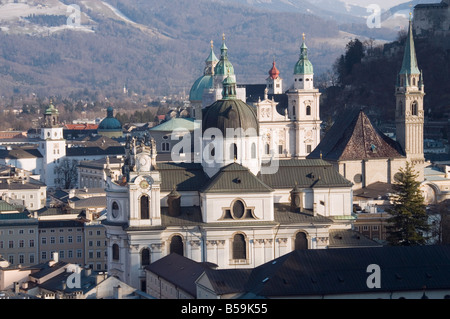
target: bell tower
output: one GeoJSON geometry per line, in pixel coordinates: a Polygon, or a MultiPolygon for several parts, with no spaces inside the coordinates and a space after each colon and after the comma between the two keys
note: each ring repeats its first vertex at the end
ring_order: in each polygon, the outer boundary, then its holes
{"type": "Polygon", "coordinates": [[[300,50],[300,57],[294,68],[294,85],[287,91],[288,103],[288,115],[290,120],[293,124],[292,127],[294,135],[291,145],[291,149],[290,154],[296,158],[304,158],[311,153],[320,142],[320,124],[321,124],[319,107],[321,94],[318,89],[314,88],[314,75],[313,66],[308,57],[308,49],[305,43],[305,34],[303,34],[303,41],[300,50]]]}
{"type": "Polygon", "coordinates": [[[424,155],[423,146],[424,112],[423,106],[425,93],[424,88],[423,75],[418,66],[413,36],[412,22],[410,18],[408,35],[407,35],[402,65],[398,77],[395,94],[396,98],[396,110],[395,114],[396,124],[396,139],[401,146],[405,153],[408,161],[412,163],[419,174],[420,181],[423,179],[424,155]]]}
{"type": "Polygon", "coordinates": [[[43,157],[42,169],[39,173],[41,176],[41,180],[50,188],[54,188],[60,186],[59,184],[57,169],[66,154],[66,145],[65,140],[63,137],[63,127],[59,122],[59,113],[51,101],[44,115],[44,122],[40,130],[40,142],[38,148],[43,157]]]}

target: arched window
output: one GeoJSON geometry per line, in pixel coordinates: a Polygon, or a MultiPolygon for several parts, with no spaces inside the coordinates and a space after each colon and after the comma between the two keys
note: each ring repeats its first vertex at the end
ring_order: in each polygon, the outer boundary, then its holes
{"type": "Polygon", "coordinates": [[[251,158],[254,159],[255,159],[257,155],[256,154],[256,144],[254,143],[252,143],[251,148],[251,158]]]}
{"type": "Polygon", "coordinates": [[[270,154],[270,147],[269,143],[266,143],[265,148],[265,152],[266,154],[270,154]]]}
{"type": "Polygon", "coordinates": [[[119,214],[119,207],[117,203],[117,202],[114,201],[112,204],[112,214],[113,218],[117,218],[119,214]]]}
{"type": "Polygon", "coordinates": [[[119,246],[117,244],[113,244],[112,247],[112,258],[114,261],[118,261],[120,259],[119,256],[119,246]]]}
{"type": "Polygon", "coordinates": [[[243,234],[237,234],[233,237],[233,241],[232,248],[233,249],[232,254],[233,259],[246,259],[246,243],[245,238],[243,234]]]}
{"type": "Polygon", "coordinates": [[[237,145],[234,143],[233,142],[230,146],[230,159],[237,159],[237,145]]]}
{"type": "Polygon", "coordinates": [[[306,115],[309,115],[307,116],[311,115],[311,107],[312,106],[308,105],[306,107],[306,115]]]}
{"type": "Polygon", "coordinates": [[[149,211],[149,197],[146,195],[142,195],[140,199],[140,219],[149,219],[150,216],[149,211]]]}
{"type": "Polygon", "coordinates": [[[414,101],[411,105],[411,115],[417,116],[418,114],[418,105],[417,101],[414,101]]]}
{"type": "Polygon", "coordinates": [[[150,264],[150,250],[148,248],[144,248],[141,252],[141,266],[146,266],[150,264]]]}
{"type": "Polygon", "coordinates": [[[303,232],[298,232],[295,239],[295,250],[304,250],[308,249],[308,244],[306,234],[303,232]]]}
{"type": "Polygon", "coordinates": [[[176,253],[182,256],[184,256],[184,247],[182,238],[179,236],[177,235],[172,237],[170,245],[170,253],[176,253]]]}
{"type": "Polygon", "coordinates": [[[416,84],[416,80],[417,79],[413,78],[413,86],[417,85],[416,84]]]}

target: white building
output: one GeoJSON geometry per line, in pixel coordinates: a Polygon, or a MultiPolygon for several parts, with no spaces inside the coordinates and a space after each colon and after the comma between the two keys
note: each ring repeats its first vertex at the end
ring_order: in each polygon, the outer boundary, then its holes
{"type": "MultiPolygon", "coordinates": [[[[255,108],[237,98],[235,80],[228,76],[223,82],[223,97],[203,110],[202,140],[198,142],[203,156],[195,162],[156,162],[156,141],[143,138],[128,139],[122,177],[118,180],[109,177],[107,181],[107,219],[102,223],[107,227],[108,250],[108,273],[137,288],[145,285],[145,266],[171,253],[177,253],[199,262],[211,262],[222,268],[248,268],[255,267],[296,249],[310,249],[329,248],[336,231],[351,232],[352,217],[352,184],[344,178],[328,163],[320,159],[312,160],[291,158],[280,160],[275,156],[264,162],[262,156],[260,127],[255,108]],[[234,134],[239,129],[251,134],[234,134]],[[227,130],[231,130],[233,135],[227,135],[227,130]]],[[[349,235],[343,246],[357,245],[361,242],[349,235]]]]}

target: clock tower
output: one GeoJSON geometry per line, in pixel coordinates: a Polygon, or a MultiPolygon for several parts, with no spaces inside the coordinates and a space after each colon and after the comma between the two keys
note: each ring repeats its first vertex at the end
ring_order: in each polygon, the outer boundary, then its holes
{"type": "Polygon", "coordinates": [[[139,282],[145,280],[145,271],[139,267],[142,249],[149,249],[148,243],[142,243],[142,238],[149,229],[161,226],[160,188],[161,184],[160,174],[156,167],[156,148],[155,141],[146,136],[142,138],[127,138],[125,150],[126,154],[122,177],[120,181],[113,181],[111,177],[107,177],[106,195],[107,199],[107,219],[106,223],[108,244],[108,268],[110,273],[135,287],[139,287],[139,282]]]}

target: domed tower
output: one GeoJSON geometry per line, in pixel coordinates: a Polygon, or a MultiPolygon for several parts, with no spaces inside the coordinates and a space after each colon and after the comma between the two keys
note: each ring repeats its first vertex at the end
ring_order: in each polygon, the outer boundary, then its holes
{"type": "Polygon", "coordinates": [[[99,135],[106,136],[112,138],[118,137],[122,137],[123,135],[122,125],[119,120],[117,120],[114,116],[114,111],[112,107],[108,107],[107,110],[107,117],[102,120],[99,125],[97,131],[99,135]]]}
{"type": "Polygon", "coordinates": [[[259,128],[256,111],[253,107],[245,103],[236,97],[236,84],[233,77],[229,76],[223,82],[222,99],[217,101],[205,109],[202,122],[203,138],[203,150],[202,163],[204,170],[210,177],[219,171],[219,169],[231,163],[236,162],[248,168],[255,176],[259,171],[261,166],[259,152],[259,128]]]}
{"type": "Polygon", "coordinates": [[[199,77],[194,83],[191,88],[189,98],[192,108],[192,112],[191,116],[198,120],[202,120],[202,105],[203,95],[206,90],[210,90],[214,88],[214,72],[215,67],[219,61],[214,53],[213,46],[213,41],[211,41],[211,48],[210,53],[208,57],[205,61],[205,66],[203,76],[199,77]]]}
{"type": "Polygon", "coordinates": [[[313,66],[308,57],[308,49],[305,43],[305,36],[303,33],[303,41],[300,50],[300,57],[294,68],[294,85],[287,91],[288,101],[288,113],[289,119],[293,122],[294,132],[294,149],[290,152],[297,158],[304,158],[311,153],[320,142],[320,126],[321,122],[319,105],[320,101],[320,95],[319,90],[314,88],[313,78],[314,78],[313,66]]]}
{"type": "Polygon", "coordinates": [[[274,59],[272,67],[269,71],[269,76],[266,80],[266,86],[268,90],[268,94],[283,94],[282,79],[280,76],[280,72],[276,67],[275,59],[274,59]]]}
{"type": "Polygon", "coordinates": [[[51,100],[50,103],[44,114],[44,122],[41,128],[39,150],[43,156],[43,161],[42,170],[40,173],[42,181],[50,188],[58,187],[60,183],[59,184],[57,169],[60,164],[60,161],[66,156],[66,145],[65,140],[63,137],[63,127],[59,122],[59,112],[55,107],[51,100]]]}

